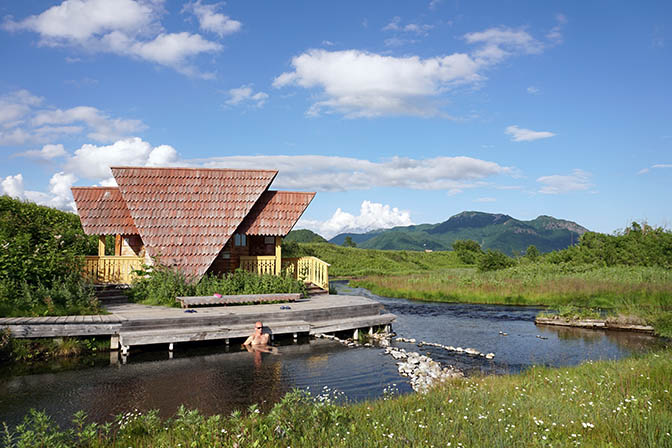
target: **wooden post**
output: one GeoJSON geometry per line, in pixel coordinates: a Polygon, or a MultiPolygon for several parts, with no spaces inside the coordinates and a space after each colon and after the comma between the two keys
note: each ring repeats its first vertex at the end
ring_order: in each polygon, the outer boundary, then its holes
{"type": "Polygon", "coordinates": [[[105,256],[105,246],[106,242],[105,239],[105,235],[101,235],[99,236],[98,247],[98,256],[101,257],[105,256]]]}
{"type": "Polygon", "coordinates": [[[115,334],[111,336],[110,341],[110,350],[115,351],[119,350],[119,335],[117,334],[115,334]]]}
{"type": "Polygon", "coordinates": [[[115,253],[114,251],[115,256],[121,256],[122,244],[122,238],[120,234],[116,234],[115,237],[115,253]]]}
{"type": "Polygon", "coordinates": [[[282,268],[281,263],[282,251],[281,247],[282,241],[282,237],[276,236],[275,239],[275,274],[276,276],[281,274],[281,270],[282,268]]]}
{"type": "Polygon", "coordinates": [[[353,334],[353,340],[357,341],[359,338],[359,329],[354,329],[353,334]]]}

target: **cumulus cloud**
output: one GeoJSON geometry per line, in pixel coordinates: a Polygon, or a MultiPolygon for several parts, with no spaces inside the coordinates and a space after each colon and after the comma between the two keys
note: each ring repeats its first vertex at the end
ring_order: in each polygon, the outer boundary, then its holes
{"type": "Polygon", "coordinates": [[[71,193],[70,188],[77,179],[73,174],[69,174],[62,172],[58,172],[53,175],[49,182],[49,193],[27,190],[24,189],[23,178],[22,174],[11,175],[4,178],[0,181],[0,193],[17,199],[28,200],[40,204],[68,211],[75,211],[75,207],[71,193]]]}
{"type": "Polygon", "coordinates": [[[338,112],[350,117],[372,117],[384,115],[412,115],[425,116],[436,115],[440,112],[436,99],[442,91],[455,85],[480,79],[477,73],[478,66],[467,54],[457,54],[426,59],[415,56],[399,58],[354,50],[337,51],[331,52],[317,48],[292,59],[294,71],[284,73],[274,79],[273,86],[277,88],[294,85],[306,88],[317,87],[323,89],[326,99],[313,104],[308,114],[317,115],[323,109],[338,112]]]}
{"type": "MultiPolygon", "coordinates": [[[[31,31],[39,34],[41,46],[70,46],[86,51],[112,53],[139,58],[172,68],[184,74],[208,77],[208,73],[201,73],[192,66],[191,59],[199,54],[218,51],[222,48],[220,44],[205,39],[199,35],[186,32],[176,33],[166,33],[159,20],[162,12],[161,2],[126,0],[65,0],[61,4],[51,7],[37,15],[33,15],[21,20],[6,19],[2,26],[7,31],[31,31]]],[[[221,14],[215,13],[212,5],[202,5],[198,2],[193,5],[193,10],[201,22],[201,27],[206,27],[210,31],[221,32],[228,22],[221,23],[221,14]]]]}
{"type": "Polygon", "coordinates": [[[43,98],[35,96],[23,88],[0,97],[0,125],[3,127],[11,127],[20,124],[21,120],[29,113],[32,107],[37,106],[42,103],[43,98]]]}
{"type": "Polygon", "coordinates": [[[645,168],[639,171],[637,174],[640,175],[648,173],[653,169],[663,169],[672,168],[672,164],[654,164],[649,168],[645,168]]]}
{"type": "Polygon", "coordinates": [[[513,126],[509,126],[505,129],[505,133],[512,136],[512,141],[518,142],[525,141],[532,141],[552,137],[556,135],[555,133],[547,131],[534,131],[529,129],[521,128],[515,125],[511,125],[513,126]]]}
{"type": "Polygon", "coordinates": [[[563,29],[568,21],[566,15],[558,13],[555,17],[556,21],[556,25],[546,34],[546,38],[553,44],[560,44],[564,41],[563,33],[563,29]]]}
{"type": "Polygon", "coordinates": [[[485,178],[503,174],[511,174],[514,169],[492,162],[463,156],[453,157],[438,157],[427,159],[414,159],[403,157],[395,157],[380,162],[346,157],[313,155],[281,156],[237,156],[217,157],[187,161],[195,166],[240,168],[278,169],[279,173],[273,184],[275,188],[312,190],[317,191],[337,191],[362,190],[377,187],[394,187],[420,190],[465,189],[480,186],[485,178]]]}
{"type": "Polygon", "coordinates": [[[584,191],[590,189],[593,185],[590,183],[591,173],[585,171],[580,169],[574,169],[570,175],[557,175],[543,176],[538,178],[537,181],[543,185],[539,191],[540,193],[547,194],[560,194],[578,191],[584,191]]]}
{"type": "Polygon", "coordinates": [[[297,228],[308,228],[328,239],[345,232],[355,232],[359,233],[379,229],[389,228],[397,226],[405,226],[413,224],[409,212],[400,210],[384,204],[367,201],[363,201],[361,205],[359,215],[354,215],[338,208],[328,220],[322,221],[301,219],[297,224],[297,228]]]}
{"type": "Polygon", "coordinates": [[[530,86],[526,88],[527,93],[528,93],[532,95],[536,95],[536,94],[540,93],[540,89],[534,86],[530,86]]]}
{"type": "MultiPolygon", "coordinates": [[[[322,98],[313,104],[308,111],[308,115],[319,115],[322,111],[339,113],[351,118],[358,117],[374,117],[388,115],[445,116],[441,110],[444,95],[456,86],[475,83],[483,80],[482,71],[516,54],[540,53],[544,46],[525,31],[506,28],[493,28],[479,33],[470,33],[464,36],[465,41],[477,47],[472,54],[461,53],[425,58],[417,56],[396,57],[356,50],[329,51],[322,49],[311,49],[293,58],[291,62],[293,69],[276,77],[272,85],[276,88],[291,86],[320,90],[322,98]]],[[[393,21],[388,27],[403,29],[400,24],[393,21]]]]}
{"type": "Polygon", "coordinates": [[[250,104],[259,108],[263,106],[269,97],[267,93],[259,91],[260,92],[254,92],[251,85],[244,85],[238,88],[230,89],[228,93],[230,97],[225,103],[232,106],[244,104],[250,104]]]}
{"type": "Polygon", "coordinates": [[[242,27],[242,23],[231,18],[223,14],[217,12],[219,4],[203,4],[199,1],[185,5],[182,11],[187,11],[191,12],[198,18],[200,27],[202,30],[215,33],[221,37],[238,32],[242,27]]]}
{"type": "Polygon", "coordinates": [[[67,161],[65,165],[66,171],[73,173],[80,177],[89,179],[104,180],[111,177],[110,166],[163,166],[173,164],[178,158],[177,151],[169,145],[154,146],[138,137],[134,137],[117,141],[110,145],[100,146],[89,144],[82,145],[67,161]]]}

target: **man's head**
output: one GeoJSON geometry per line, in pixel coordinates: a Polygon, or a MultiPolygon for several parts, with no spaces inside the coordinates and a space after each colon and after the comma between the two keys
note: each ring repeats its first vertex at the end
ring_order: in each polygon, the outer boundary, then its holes
{"type": "Polygon", "coordinates": [[[263,326],[263,325],[261,321],[257,321],[255,324],[255,332],[260,333],[262,332],[263,326]]]}

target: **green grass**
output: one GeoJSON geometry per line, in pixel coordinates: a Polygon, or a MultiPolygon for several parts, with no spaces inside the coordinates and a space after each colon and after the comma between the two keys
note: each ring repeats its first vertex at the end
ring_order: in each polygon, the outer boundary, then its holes
{"type": "Polygon", "coordinates": [[[283,252],[283,256],[293,256],[308,255],[317,257],[330,264],[329,271],[330,278],[354,277],[370,275],[393,275],[417,273],[466,266],[457,256],[456,252],[448,251],[427,252],[398,250],[378,250],[344,247],[326,243],[300,243],[297,254],[287,254],[283,252]]]}
{"type": "Polygon", "coordinates": [[[161,420],[156,412],[143,413],[133,412],[118,416],[114,423],[106,425],[86,424],[83,414],[77,413],[73,430],[61,430],[44,413],[32,412],[26,416],[25,423],[12,434],[6,433],[3,442],[10,448],[23,446],[140,447],[313,447],[321,446],[356,447],[552,447],[672,447],[672,351],[666,350],[618,361],[588,362],[572,368],[534,367],[520,374],[508,376],[492,376],[454,380],[423,395],[413,394],[357,404],[340,404],[331,400],[336,393],[311,398],[300,392],[291,392],[268,413],[262,415],[254,405],[246,414],[205,416],[196,411],[180,410],[174,418],[161,420]]]}
{"type": "Polygon", "coordinates": [[[636,316],[653,325],[659,335],[672,336],[672,271],[661,267],[622,266],[602,267],[591,265],[577,265],[529,263],[498,271],[479,272],[472,268],[396,276],[377,275],[351,281],[352,286],[365,287],[378,295],[430,301],[527,305],[537,305],[553,307],[569,306],[605,310],[611,315],[619,314],[636,316]]]}

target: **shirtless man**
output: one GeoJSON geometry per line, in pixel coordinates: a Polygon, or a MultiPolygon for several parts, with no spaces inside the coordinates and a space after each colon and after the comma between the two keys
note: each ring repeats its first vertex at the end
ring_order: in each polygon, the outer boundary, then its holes
{"type": "Polygon", "coordinates": [[[243,344],[245,347],[250,345],[255,346],[267,346],[270,338],[269,334],[265,334],[262,332],[263,328],[263,325],[261,321],[257,321],[255,324],[255,330],[253,334],[251,334],[243,344]]]}

